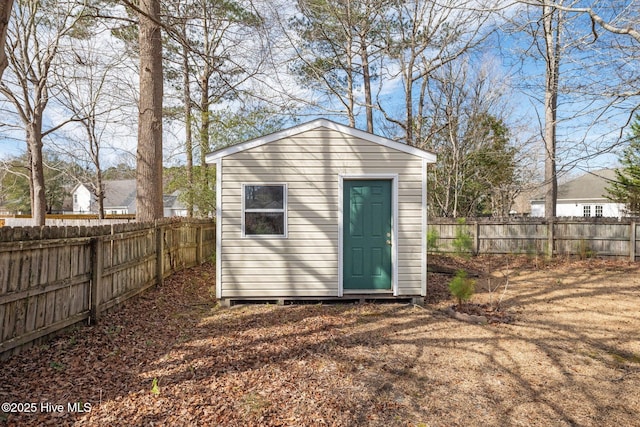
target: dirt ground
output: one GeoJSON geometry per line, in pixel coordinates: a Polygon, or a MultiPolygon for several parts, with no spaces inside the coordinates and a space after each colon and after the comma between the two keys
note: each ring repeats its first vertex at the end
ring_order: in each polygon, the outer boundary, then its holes
{"type": "Polygon", "coordinates": [[[161,288],[150,292],[103,318],[97,326],[81,327],[42,346],[28,350],[0,364],[0,401],[12,404],[0,413],[0,425],[229,425],[450,426],[640,426],[640,265],[598,260],[545,262],[526,258],[482,258],[463,261],[431,256],[429,262],[467,269],[478,274],[474,303],[499,303],[512,323],[473,324],[452,318],[444,310],[454,303],[445,289],[451,275],[429,274],[430,299],[424,308],[405,304],[325,305],[246,305],[223,309],[213,300],[214,272],[210,264],[175,275],[161,288]]]}

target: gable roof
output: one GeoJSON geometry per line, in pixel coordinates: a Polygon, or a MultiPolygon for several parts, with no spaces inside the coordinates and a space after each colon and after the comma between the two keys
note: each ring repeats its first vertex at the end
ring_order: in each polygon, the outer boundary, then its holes
{"type": "MultiPolygon", "coordinates": [[[[616,176],[615,169],[603,169],[587,173],[558,186],[558,193],[557,198],[558,202],[565,200],[569,201],[580,200],[598,200],[609,201],[606,188],[610,186],[611,182],[616,181],[616,176]]],[[[537,196],[532,202],[539,202],[545,199],[541,196],[537,196]]]]}
{"type": "Polygon", "coordinates": [[[217,150],[207,154],[205,158],[207,163],[213,163],[217,160],[239,152],[254,148],[275,141],[320,128],[324,128],[332,130],[403,152],[422,158],[431,163],[436,162],[436,156],[434,153],[427,151],[360,130],[325,119],[317,119],[312,121],[270,134],[217,150]]]}
{"type": "Polygon", "coordinates": [[[136,182],[135,178],[130,180],[120,180],[104,181],[105,192],[104,203],[105,208],[114,207],[132,207],[135,205],[136,193],[136,182]]]}

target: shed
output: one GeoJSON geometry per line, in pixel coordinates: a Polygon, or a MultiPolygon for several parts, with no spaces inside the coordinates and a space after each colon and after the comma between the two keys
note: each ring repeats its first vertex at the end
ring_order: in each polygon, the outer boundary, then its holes
{"type": "Polygon", "coordinates": [[[320,119],[206,154],[207,163],[216,165],[216,233],[216,294],[226,306],[237,300],[290,300],[410,298],[420,301],[426,296],[427,165],[437,159],[433,153],[324,119],[320,119]]]}

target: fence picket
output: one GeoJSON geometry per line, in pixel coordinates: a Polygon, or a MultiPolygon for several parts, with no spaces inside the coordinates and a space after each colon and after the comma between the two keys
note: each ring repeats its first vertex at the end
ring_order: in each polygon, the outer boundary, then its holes
{"type": "Polygon", "coordinates": [[[427,221],[429,229],[436,232],[438,236],[436,243],[439,252],[454,252],[453,243],[456,237],[456,231],[461,228],[472,237],[474,246],[472,249],[481,254],[544,254],[569,255],[614,257],[635,260],[638,246],[637,224],[633,219],[625,218],[619,220],[599,218],[593,219],[557,218],[550,220],[542,218],[530,218],[525,220],[497,219],[472,219],[459,224],[458,220],[447,218],[438,218],[427,221]]]}
{"type": "Polygon", "coordinates": [[[180,222],[161,220],[154,224],[118,224],[109,226],[22,228],[4,227],[0,229],[0,357],[6,357],[35,341],[89,318],[95,322],[103,310],[116,306],[131,297],[138,294],[179,269],[196,265],[197,261],[210,259],[215,246],[215,223],[205,220],[184,220],[180,222]],[[195,254],[199,244],[202,248],[200,258],[195,254]]]}

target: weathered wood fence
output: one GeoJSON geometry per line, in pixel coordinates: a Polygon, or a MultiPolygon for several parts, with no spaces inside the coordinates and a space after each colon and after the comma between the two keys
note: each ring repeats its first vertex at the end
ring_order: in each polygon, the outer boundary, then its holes
{"type": "Polygon", "coordinates": [[[471,252],[478,254],[532,254],[594,256],[624,258],[635,261],[639,255],[640,243],[639,223],[633,218],[612,219],[608,218],[556,218],[551,220],[539,218],[496,220],[492,219],[471,219],[459,220],[448,218],[435,218],[428,221],[429,236],[435,243],[435,247],[428,248],[430,252],[455,252],[453,242],[460,233],[466,234],[471,240],[471,252]]]}
{"type": "MultiPolygon", "coordinates": [[[[99,219],[97,214],[47,214],[45,217],[45,226],[95,226],[99,225],[127,223],[135,222],[135,215],[129,214],[107,214],[104,219],[99,219]]],[[[0,226],[22,227],[29,226],[33,223],[31,215],[0,215],[0,226]]]]}
{"type": "Polygon", "coordinates": [[[173,219],[149,223],[118,224],[89,227],[0,227],[0,355],[8,356],[48,335],[83,321],[96,322],[103,312],[142,292],[151,286],[162,283],[163,279],[178,270],[199,264],[211,258],[215,250],[215,223],[207,220],[177,220],[173,219]]]}

